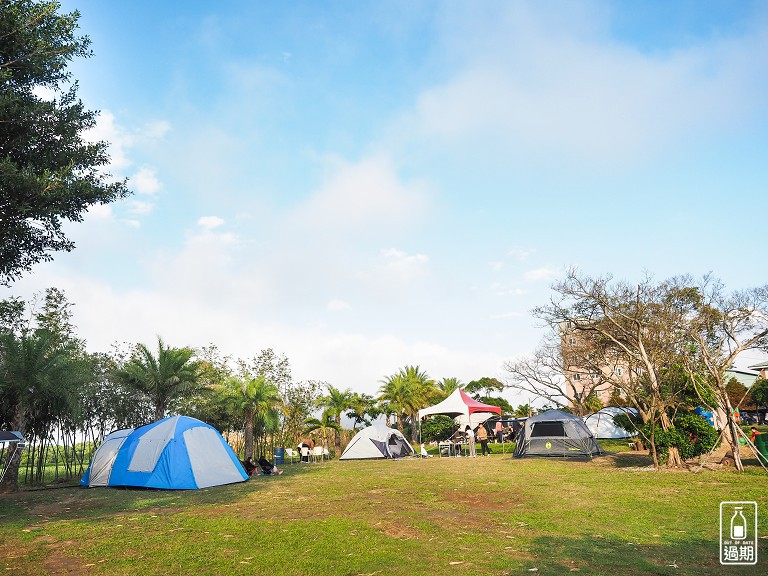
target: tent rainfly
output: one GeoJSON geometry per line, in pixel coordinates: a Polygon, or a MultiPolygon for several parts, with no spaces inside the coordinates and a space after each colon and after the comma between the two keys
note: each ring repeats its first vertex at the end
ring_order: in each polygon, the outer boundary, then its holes
{"type": "Polygon", "coordinates": [[[514,453],[515,458],[532,455],[551,456],[592,456],[596,454],[604,454],[603,450],[581,418],[558,410],[550,410],[527,419],[524,427],[520,433],[514,453]]]}
{"type": "Polygon", "coordinates": [[[606,407],[584,418],[585,423],[595,438],[600,439],[614,439],[625,438],[637,435],[637,432],[628,431],[614,423],[614,416],[625,414],[631,417],[637,415],[637,410],[633,408],[613,407],[606,407]]]}
{"type": "Polygon", "coordinates": [[[420,421],[427,416],[436,415],[446,415],[457,419],[462,428],[468,425],[474,428],[489,419],[494,413],[501,416],[501,408],[497,406],[489,405],[475,400],[469,396],[462,390],[458,388],[443,401],[433,406],[418,411],[420,421]]]}
{"type": "Polygon", "coordinates": [[[109,486],[138,487],[162,489],[195,489],[244,481],[249,478],[236,455],[217,430],[204,422],[185,416],[173,416],[136,429],[119,430],[108,435],[94,455],[90,465],[80,482],[81,486],[109,486]]]}
{"type": "Polygon", "coordinates": [[[339,460],[362,459],[379,459],[390,458],[394,459],[408,456],[414,453],[414,450],[405,437],[399,431],[380,424],[374,424],[359,431],[348,444],[339,460]]]}

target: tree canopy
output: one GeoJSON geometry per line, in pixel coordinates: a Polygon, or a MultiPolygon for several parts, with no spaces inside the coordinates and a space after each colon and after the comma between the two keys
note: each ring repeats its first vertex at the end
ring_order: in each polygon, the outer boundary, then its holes
{"type": "Polygon", "coordinates": [[[52,259],[52,251],[72,251],[74,244],[62,231],[63,221],[81,222],[90,205],[111,203],[130,194],[124,181],[115,181],[100,169],[109,163],[106,142],[87,142],[83,132],[95,126],[97,113],[86,109],[77,96],[77,82],[72,82],[67,67],[73,58],[91,56],[89,37],[77,35],[79,12],[59,14],[59,2],[43,2],[31,0],[0,0],[0,284],[8,285],[37,263],[52,259]]]}

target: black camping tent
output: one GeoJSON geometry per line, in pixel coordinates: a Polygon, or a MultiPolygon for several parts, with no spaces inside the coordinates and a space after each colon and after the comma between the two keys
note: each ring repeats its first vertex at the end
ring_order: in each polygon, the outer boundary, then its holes
{"type": "Polygon", "coordinates": [[[558,410],[550,410],[527,419],[524,427],[520,432],[514,454],[515,458],[532,455],[551,456],[592,456],[596,454],[604,454],[603,450],[581,418],[558,410]]]}

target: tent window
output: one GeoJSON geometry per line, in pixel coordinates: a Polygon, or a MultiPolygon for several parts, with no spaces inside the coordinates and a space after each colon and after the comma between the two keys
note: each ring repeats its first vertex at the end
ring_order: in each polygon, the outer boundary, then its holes
{"type": "Polygon", "coordinates": [[[566,436],[563,424],[562,422],[554,421],[545,421],[543,422],[536,422],[531,432],[531,437],[564,437],[566,436]]]}

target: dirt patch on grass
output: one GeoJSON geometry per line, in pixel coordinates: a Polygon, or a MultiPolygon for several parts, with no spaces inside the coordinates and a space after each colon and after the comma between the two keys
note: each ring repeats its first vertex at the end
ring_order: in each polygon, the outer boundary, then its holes
{"type": "Polygon", "coordinates": [[[375,528],[390,538],[403,539],[419,538],[424,536],[423,535],[422,531],[413,526],[396,522],[389,521],[385,522],[379,522],[374,525],[375,528]]]}
{"type": "Polygon", "coordinates": [[[444,501],[463,505],[473,510],[500,511],[510,509],[519,504],[519,500],[494,492],[470,492],[446,491],[441,494],[444,501]]]}
{"type": "Polygon", "coordinates": [[[48,547],[49,551],[45,558],[43,565],[45,568],[45,573],[49,575],[77,575],[87,573],[89,566],[77,558],[65,554],[62,550],[73,545],[73,541],[63,541],[50,544],[48,547]]]}

